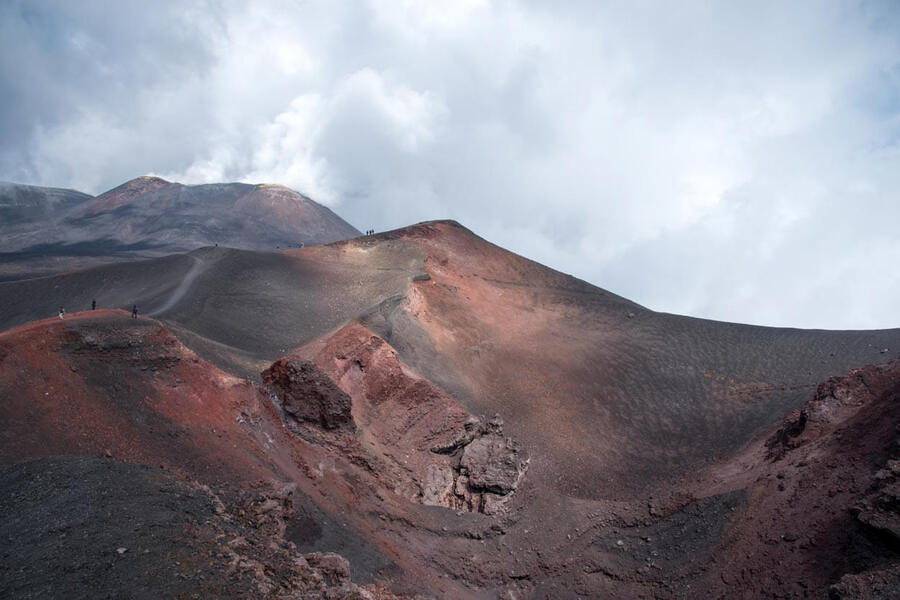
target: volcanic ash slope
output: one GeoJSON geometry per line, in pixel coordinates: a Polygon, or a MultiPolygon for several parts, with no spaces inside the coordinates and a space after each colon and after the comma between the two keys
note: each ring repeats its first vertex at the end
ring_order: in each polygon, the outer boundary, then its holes
{"type": "MultiPolygon", "coordinates": [[[[449,598],[732,597],[737,589],[747,597],[862,597],[893,589],[897,562],[892,497],[898,370],[886,350],[900,347],[900,331],[805,331],[720,323],[659,313],[500,249],[455,223],[442,221],[300,250],[264,252],[209,248],[182,255],[0,285],[0,327],[20,326],[0,335],[0,393],[4,400],[2,461],[9,465],[49,455],[99,456],[169,470],[214,491],[226,507],[281,505],[290,488],[291,510],[279,512],[269,536],[296,553],[333,552],[349,560],[351,577],[363,592],[449,598]],[[96,295],[102,306],[140,306],[155,319],[130,319],[125,313],[106,311],[24,325],[75,299],[82,306],[96,295]]],[[[264,567],[274,556],[252,558],[262,565],[261,594],[277,583],[264,567]]]]}

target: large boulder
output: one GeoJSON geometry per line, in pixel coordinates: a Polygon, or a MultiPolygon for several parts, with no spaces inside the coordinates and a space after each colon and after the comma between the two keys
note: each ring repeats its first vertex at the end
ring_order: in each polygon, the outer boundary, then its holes
{"type": "Polygon", "coordinates": [[[510,439],[497,435],[486,435],[474,440],[465,446],[460,463],[461,470],[468,474],[468,485],[475,490],[489,492],[497,494],[507,494],[515,490],[523,470],[518,451],[510,439]]]}
{"type": "Polygon", "coordinates": [[[335,429],[352,424],[351,405],[351,398],[344,392],[323,372],[314,363],[286,356],[272,364],[262,375],[267,390],[275,396],[287,415],[297,421],[312,423],[327,429],[335,429]]]}
{"type": "Polygon", "coordinates": [[[320,572],[328,585],[337,585],[350,583],[350,566],[348,561],[343,557],[337,554],[328,552],[316,552],[304,555],[307,564],[320,572]]]}

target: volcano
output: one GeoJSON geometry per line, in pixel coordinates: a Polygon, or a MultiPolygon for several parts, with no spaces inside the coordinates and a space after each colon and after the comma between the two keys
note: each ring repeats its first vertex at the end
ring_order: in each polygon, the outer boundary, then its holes
{"type": "MultiPolygon", "coordinates": [[[[662,314],[497,247],[454,221],[433,221],[375,235],[292,249],[210,247],[0,284],[0,483],[3,487],[0,588],[9,597],[104,594],[123,597],[396,598],[891,598],[900,588],[900,361],[900,330],[836,331],[766,328],[662,314]],[[71,312],[63,320],[54,315],[61,304],[71,312]]],[[[143,180],[114,194],[80,201],[71,214],[101,223],[146,197],[147,206],[180,206],[185,193],[157,180],[143,180]]],[[[122,241],[153,239],[147,230],[122,241]]]]}
{"type": "Polygon", "coordinates": [[[325,243],[360,235],[358,231],[327,208],[285,186],[241,183],[191,185],[169,182],[158,177],[143,176],[125,183],[96,197],[74,191],[3,183],[0,188],[0,278],[9,280],[35,277],[108,262],[161,256],[216,245],[253,249],[277,249],[325,243]]]}

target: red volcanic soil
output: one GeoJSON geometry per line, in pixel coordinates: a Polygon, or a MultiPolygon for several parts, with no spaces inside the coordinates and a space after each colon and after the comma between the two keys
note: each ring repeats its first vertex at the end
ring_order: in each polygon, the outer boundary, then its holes
{"type": "MultiPolygon", "coordinates": [[[[78,455],[161,469],[189,485],[207,486],[239,525],[271,537],[280,551],[244,557],[259,597],[277,597],[275,575],[295,555],[334,551],[348,560],[353,583],[366,593],[447,598],[841,598],[898,597],[900,364],[886,361],[900,348],[900,331],[804,331],[720,323],[658,313],[493,246],[453,222],[436,222],[323,246],[277,253],[208,249],[177,257],[90,269],[63,276],[0,284],[0,336],[0,463],[12,470],[39,457],[78,455]],[[19,325],[95,295],[102,306],[139,306],[156,317],[133,319],[121,311],[105,310],[19,325]]],[[[0,570],[0,586],[19,585],[0,570]]]]}
{"type": "Polygon", "coordinates": [[[622,498],[654,488],[673,475],[678,478],[711,460],[732,452],[807,398],[819,380],[854,366],[885,359],[882,348],[900,348],[900,332],[831,332],[765,328],[712,322],[651,312],[626,300],[498,248],[453,223],[436,223],[309,250],[319,255],[372,253],[390,245],[416,249],[423,263],[422,276],[413,275],[401,299],[383,304],[363,317],[365,323],[389,340],[406,360],[430,380],[452,393],[471,413],[501,413],[515,433],[535,448],[532,475],[567,496],[597,499],[622,498]]]}
{"type": "MultiPolygon", "coordinates": [[[[323,538],[323,529],[331,528],[323,546],[340,547],[351,542],[364,567],[363,578],[374,582],[376,570],[390,567],[391,561],[329,515],[297,486],[297,479],[311,487],[310,480],[295,476],[299,464],[290,462],[291,453],[301,452],[286,435],[276,413],[250,382],[230,376],[198,358],[156,321],[132,318],[122,311],[100,310],[34,323],[0,334],[0,465],[17,495],[7,499],[18,520],[3,524],[11,533],[24,527],[39,549],[14,537],[4,537],[0,590],[18,597],[56,597],[98,569],[102,579],[89,584],[88,591],[106,588],[131,597],[130,569],[153,568],[145,597],[161,597],[169,589],[202,591],[204,597],[273,597],[278,593],[329,593],[328,598],[394,597],[373,584],[367,597],[346,579],[349,568],[343,557],[328,558],[342,569],[340,576],[316,574],[318,556],[300,555],[296,549],[323,538]],[[79,494],[72,491],[68,463],[76,471],[87,468],[95,486],[89,492],[118,507],[103,520],[92,511],[86,523],[78,515],[53,517],[74,522],[61,530],[72,532],[73,538],[57,541],[58,530],[47,530],[41,516],[46,507],[35,506],[49,491],[21,492],[21,478],[54,478],[73,507],[79,507],[79,494]],[[91,527],[115,529],[122,538],[110,544],[164,551],[167,542],[177,553],[108,573],[103,565],[121,558],[110,548],[80,542],[99,563],[80,564],[78,580],[56,579],[21,560],[22,552],[31,553],[49,568],[69,573],[72,559],[65,551],[81,550],[76,538],[95,535],[91,527]],[[174,500],[187,499],[194,509],[173,508],[146,527],[167,529],[164,540],[137,535],[129,522],[143,503],[153,510],[163,500],[155,497],[155,485],[173,485],[174,500]],[[103,468],[88,462],[27,462],[28,476],[10,465],[58,455],[101,457],[114,464],[103,468]],[[149,485],[152,489],[123,510],[126,500],[106,497],[149,485]],[[25,579],[7,566],[21,563],[24,569],[44,575],[25,579]],[[120,462],[154,467],[159,473],[115,467],[120,462]],[[196,545],[190,553],[179,546],[182,542],[196,545]],[[175,558],[191,561],[190,573],[175,558]],[[222,576],[235,585],[218,588],[222,576]],[[181,577],[183,585],[172,585],[171,577],[181,577]],[[284,537],[287,526],[297,543],[284,537]],[[278,467],[282,462],[290,468],[287,474],[278,467]]],[[[68,504],[57,500],[60,511],[68,504]]]]}
{"type": "Polygon", "coordinates": [[[90,200],[84,207],[89,214],[97,214],[115,209],[135,201],[145,194],[152,193],[169,186],[170,182],[158,177],[148,176],[142,176],[129,181],[90,200]]]}
{"type": "Polygon", "coordinates": [[[0,380],[1,413],[7,426],[16,424],[16,435],[8,435],[0,452],[0,462],[7,464],[26,458],[72,453],[96,456],[107,454],[129,462],[162,465],[181,465],[212,477],[211,481],[239,476],[244,480],[259,478],[267,471],[265,465],[245,452],[236,450],[232,437],[245,437],[235,419],[255,402],[255,392],[249,383],[210,368],[155,321],[131,318],[123,311],[102,310],[68,315],[65,320],[53,319],[34,323],[0,334],[0,364],[4,376],[0,380]],[[216,453],[208,453],[210,447],[219,447],[216,453]]]}
{"type": "Polygon", "coordinates": [[[900,443],[900,360],[883,365],[862,367],[820,384],[811,400],[790,414],[773,434],[748,446],[742,453],[704,473],[703,487],[694,488],[693,493],[723,493],[742,488],[748,499],[739,518],[720,543],[723,551],[703,580],[702,587],[740,588],[746,597],[764,597],[776,591],[786,597],[808,597],[832,584],[827,598],[895,598],[900,592],[900,443]]]}

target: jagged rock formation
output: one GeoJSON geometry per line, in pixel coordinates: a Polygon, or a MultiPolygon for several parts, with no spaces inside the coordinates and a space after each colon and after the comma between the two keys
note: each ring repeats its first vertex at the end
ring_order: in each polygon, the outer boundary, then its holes
{"type": "Polygon", "coordinates": [[[498,435],[487,437],[478,438],[464,448],[460,463],[460,472],[468,477],[468,483],[471,489],[502,495],[508,494],[516,488],[519,478],[523,471],[518,459],[518,450],[510,438],[504,438],[498,435]]]}
{"type": "Polygon", "coordinates": [[[422,504],[488,514],[500,514],[525,472],[527,464],[524,454],[512,439],[503,435],[503,421],[498,415],[488,421],[469,415],[450,397],[402,364],[395,350],[381,338],[359,325],[350,325],[316,346],[316,354],[305,351],[280,359],[261,375],[269,395],[283,410],[293,429],[305,439],[337,449],[379,476],[390,489],[422,504]]]}
{"type": "Polygon", "coordinates": [[[330,378],[310,362],[286,357],[276,362],[262,374],[263,380],[273,400],[277,402],[288,416],[295,421],[305,421],[320,425],[326,429],[333,429],[352,424],[351,405],[350,397],[336,386],[330,378]]]}
{"type": "Polygon", "coordinates": [[[518,446],[512,439],[503,435],[503,420],[497,415],[488,422],[474,417],[467,420],[463,428],[450,441],[431,448],[431,452],[452,456],[450,469],[432,468],[429,472],[429,479],[423,491],[423,503],[490,514],[499,514],[510,494],[514,492],[526,470],[527,462],[518,446]]]}
{"type": "Polygon", "coordinates": [[[900,359],[888,363],[852,369],[848,374],[832,377],[818,386],[810,400],[787,416],[779,428],[732,463],[731,470],[746,470],[739,478],[758,499],[747,507],[741,522],[732,529],[726,551],[736,558],[720,579],[743,587],[751,597],[807,597],[845,599],[894,598],[900,591],[900,455],[900,359]]]}
{"type": "Polygon", "coordinates": [[[769,458],[775,460],[780,459],[789,451],[833,433],[843,423],[850,419],[862,408],[872,402],[874,396],[890,393],[891,386],[897,385],[895,364],[855,368],[847,375],[835,376],[818,385],[814,397],[803,406],[789,413],[785,418],[780,428],[766,442],[769,458]]]}

